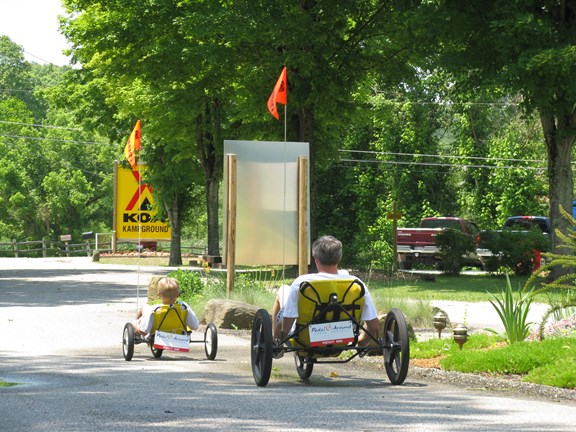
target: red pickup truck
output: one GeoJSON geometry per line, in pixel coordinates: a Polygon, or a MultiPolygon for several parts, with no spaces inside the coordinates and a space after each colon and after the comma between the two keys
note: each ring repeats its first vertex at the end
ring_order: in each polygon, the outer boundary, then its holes
{"type": "Polygon", "coordinates": [[[429,217],[421,220],[418,228],[398,228],[396,235],[398,261],[400,269],[411,269],[413,265],[418,263],[428,265],[435,265],[440,261],[439,252],[435,240],[436,235],[444,229],[452,229],[460,231],[476,239],[480,230],[475,223],[467,220],[455,217],[429,217]]]}

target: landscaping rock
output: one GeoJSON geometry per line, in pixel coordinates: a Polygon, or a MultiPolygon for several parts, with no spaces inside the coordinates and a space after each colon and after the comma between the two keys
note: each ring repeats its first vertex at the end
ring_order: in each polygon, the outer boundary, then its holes
{"type": "Polygon", "coordinates": [[[165,276],[154,276],[150,279],[147,291],[148,299],[148,303],[152,303],[158,300],[158,284],[159,280],[163,278],[165,276]]]}
{"type": "Polygon", "coordinates": [[[218,328],[231,329],[250,329],[254,318],[259,307],[238,301],[225,299],[212,299],[207,302],[204,309],[205,319],[206,323],[213,322],[218,328]]]}

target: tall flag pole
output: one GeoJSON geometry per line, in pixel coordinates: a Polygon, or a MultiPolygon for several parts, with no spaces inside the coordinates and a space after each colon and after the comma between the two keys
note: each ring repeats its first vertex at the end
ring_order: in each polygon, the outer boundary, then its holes
{"type": "MultiPolygon", "coordinates": [[[[279,121],[279,114],[277,110],[277,104],[279,103],[284,105],[284,210],[284,215],[286,210],[286,158],[287,130],[287,68],[284,67],[268,100],[267,105],[269,112],[279,121]]],[[[283,240],[282,252],[283,260],[283,270],[282,278],[285,279],[285,231],[284,233],[285,227],[284,217],[282,218],[283,240]]]]}
{"type": "MultiPolygon", "coordinates": [[[[140,205],[140,195],[142,191],[141,186],[141,174],[139,170],[140,154],[138,151],[138,160],[136,154],[136,150],[141,150],[141,122],[139,118],[136,123],[124,149],[124,154],[132,169],[138,171],[138,205],[140,205]]],[[[140,269],[140,264],[141,224],[140,218],[139,216],[138,239],[138,255],[137,278],[137,302],[136,306],[138,311],[139,307],[140,269]]]]}

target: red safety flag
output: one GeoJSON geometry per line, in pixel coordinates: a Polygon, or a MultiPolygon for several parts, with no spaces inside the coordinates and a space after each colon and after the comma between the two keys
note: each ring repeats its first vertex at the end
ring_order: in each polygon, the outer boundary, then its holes
{"type": "Polygon", "coordinates": [[[132,169],[136,169],[137,165],[136,156],[135,150],[141,150],[141,121],[137,120],[136,124],[132,132],[124,149],[124,154],[127,160],[131,164],[132,169]]]}
{"type": "Polygon", "coordinates": [[[287,71],[286,67],[284,67],[276,84],[268,100],[267,105],[270,112],[275,118],[279,120],[279,115],[277,109],[277,103],[287,105],[287,71]]]}

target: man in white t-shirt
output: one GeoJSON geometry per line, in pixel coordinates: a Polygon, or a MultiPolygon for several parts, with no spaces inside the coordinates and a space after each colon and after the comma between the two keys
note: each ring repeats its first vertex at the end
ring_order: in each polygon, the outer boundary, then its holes
{"type": "MultiPolygon", "coordinates": [[[[335,279],[349,279],[350,275],[345,271],[339,270],[338,266],[342,257],[342,242],[331,236],[322,236],[314,242],[312,248],[312,253],[318,272],[299,276],[290,286],[282,286],[278,293],[273,307],[274,333],[274,338],[278,339],[292,331],[295,321],[298,316],[298,303],[299,289],[302,282],[307,281],[335,279]]],[[[371,335],[376,336],[379,329],[379,322],[374,304],[368,289],[366,287],[365,298],[361,318],[366,324],[366,328],[371,335]]],[[[359,345],[365,345],[370,339],[363,332],[359,337],[359,345]]]]}

